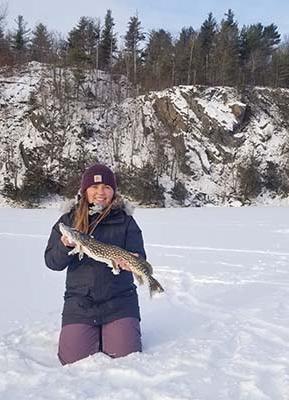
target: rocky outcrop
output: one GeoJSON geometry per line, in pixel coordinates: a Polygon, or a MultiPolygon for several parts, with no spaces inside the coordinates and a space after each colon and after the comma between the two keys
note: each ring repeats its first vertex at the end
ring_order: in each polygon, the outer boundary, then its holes
{"type": "Polygon", "coordinates": [[[126,86],[112,81],[100,71],[98,81],[91,72],[79,88],[73,76],[73,71],[52,69],[33,62],[20,70],[6,71],[5,77],[0,75],[0,162],[1,174],[0,185],[4,194],[17,199],[37,198],[51,192],[71,196],[78,190],[79,176],[84,166],[98,160],[111,165],[118,173],[120,189],[127,196],[141,204],[164,206],[217,204],[232,203],[236,200],[241,204],[253,202],[261,194],[287,196],[289,184],[288,171],[289,91],[284,89],[250,88],[241,91],[228,87],[181,86],[158,92],[154,92],[134,98],[127,98],[126,86]],[[105,91],[110,90],[110,96],[105,91]]]}

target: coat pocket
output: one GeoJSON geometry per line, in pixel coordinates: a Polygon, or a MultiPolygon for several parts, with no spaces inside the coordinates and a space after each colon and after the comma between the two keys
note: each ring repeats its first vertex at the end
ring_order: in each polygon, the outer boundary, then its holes
{"type": "Polygon", "coordinates": [[[93,307],[94,303],[92,298],[90,294],[90,289],[86,287],[87,288],[68,289],[65,294],[64,299],[65,299],[64,308],[64,312],[68,314],[82,315],[86,315],[86,312],[93,307]]]}

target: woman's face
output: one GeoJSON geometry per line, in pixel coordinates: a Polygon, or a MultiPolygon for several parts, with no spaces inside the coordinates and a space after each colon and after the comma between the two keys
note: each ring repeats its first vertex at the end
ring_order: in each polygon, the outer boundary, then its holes
{"type": "Polygon", "coordinates": [[[113,189],[108,185],[102,184],[104,183],[98,183],[100,184],[93,185],[88,188],[87,188],[86,192],[87,198],[88,203],[99,205],[103,207],[105,207],[109,205],[112,201],[114,193],[113,189]]]}

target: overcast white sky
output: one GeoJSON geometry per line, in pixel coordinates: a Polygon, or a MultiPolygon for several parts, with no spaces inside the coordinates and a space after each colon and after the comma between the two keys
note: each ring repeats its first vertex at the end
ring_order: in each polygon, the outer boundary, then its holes
{"type": "MultiPolygon", "coordinates": [[[[289,0],[247,0],[239,1],[233,0],[229,1],[225,0],[173,0],[101,0],[49,0],[45,1],[39,0],[8,0],[8,15],[7,22],[10,29],[14,26],[14,21],[18,15],[22,15],[32,29],[37,22],[45,23],[49,30],[55,30],[65,34],[73,28],[81,16],[98,17],[103,21],[107,8],[110,8],[116,24],[115,29],[120,35],[124,34],[129,18],[137,12],[145,31],[163,28],[176,35],[183,26],[191,26],[198,30],[211,10],[219,23],[228,8],[232,9],[240,26],[258,22],[268,25],[273,22],[277,25],[281,34],[289,34],[289,0]]],[[[6,0],[0,1],[3,5],[6,0]]]]}

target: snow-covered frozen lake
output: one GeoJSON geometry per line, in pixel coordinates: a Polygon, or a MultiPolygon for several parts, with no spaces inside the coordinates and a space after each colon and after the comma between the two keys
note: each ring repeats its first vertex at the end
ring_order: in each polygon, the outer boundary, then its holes
{"type": "Polygon", "coordinates": [[[147,209],[137,209],[135,216],[143,231],[149,261],[154,265],[155,275],[167,291],[150,300],[147,287],[139,287],[144,352],[119,359],[111,359],[101,353],[66,367],[60,366],[56,355],[64,288],[65,272],[52,272],[44,266],[43,253],[51,227],[59,215],[59,210],[29,210],[0,208],[0,244],[1,264],[0,295],[0,399],[8,400],[187,400],[289,400],[289,208],[242,208],[147,209]]]}

